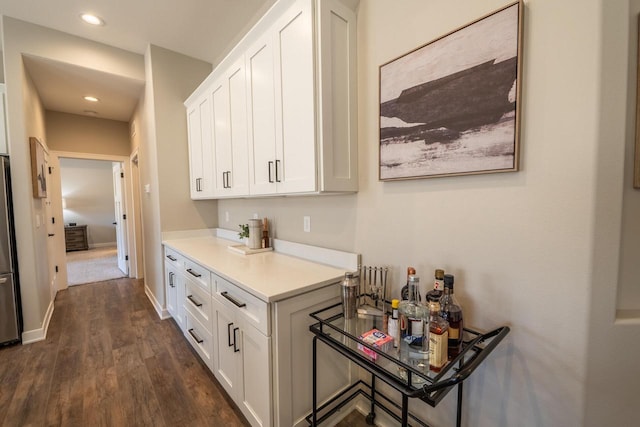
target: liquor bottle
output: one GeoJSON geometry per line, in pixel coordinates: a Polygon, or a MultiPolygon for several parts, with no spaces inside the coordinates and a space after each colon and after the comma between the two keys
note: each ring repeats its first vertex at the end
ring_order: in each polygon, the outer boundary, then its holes
{"type": "Polygon", "coordinates": [[[463,339],[463,313],[461,308],[454,295],[454,276],[447,273],[444,277],[444,294],[441,300],[441,316],[448,321],[449,325],[448,352],[448,358],[453,359],[460,353],[463,339]]]}
{"type": "Polygon", "coordinates": [[[441,317],[440,314],[441,309],[439,301],[429,301],[429,310],[430,314],[429,321],[429,361],[430,369],[435,372],[439,372],[448,361],[448,338],[449,327],[448,322],[441,317]]]}
{"type": "Polygon", "coordinates": [[[444,270],[440,269],[435,269],[435,275],[434,286],[432,290],[428,291],[426,297],[426,302],[427,304],[432,301],[439,301],[442,296],[444,292],[444,270]]]}
{"type": "Polygon", "coordinates": [[[399,305],[399,299],[392,299],[391,308],[392,306],[392,312],[391,316],[388,320],[388,334],[393,337],[394,341],[393,342],[393,347],[397,348],[399,344],[400,331],[399,330],[399,311],[398,313],[399,305]]]}
{"type": "MultiPolygon", "coordinates": [[[[419,278],[414,275],[410,275],[408,285],[408,299],[401,301],[399,305],[400,327],[400,360],[405,363],[427,374],[429,367],[429,342],[428,338],[429,324],[429,314],[427,308],[418,302],[417,298],[419,283],[419,278]]],[[[411,378],[413,384],[425,381],[416,376],[411,378]]]]}
{"type": "Polygon", "coordinates": [[[409,277],[416,274],[416,270],[412,267],[408,267],[407,270],[407,281],[405,285],[401,290],[401,299],[404,300],[408,300],[409,298],[409,277]]]}
{"type": "Polygon", "coordinates": [[[263,224],[262,239],[261,244],[262,242],[262,248],[268,248],[270,247],[270,243],[268,225],[268,220],[267,218],[263,218],[263,224]]]}

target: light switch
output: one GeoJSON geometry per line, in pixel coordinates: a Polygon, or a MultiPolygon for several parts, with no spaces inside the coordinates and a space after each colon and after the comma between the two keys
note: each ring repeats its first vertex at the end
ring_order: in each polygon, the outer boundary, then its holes
{"type": "Polygon", "coordinates": [[[144,187],[144,192],[148,194],[150,193],[150,184],[145,184],[144,187]]]}
{"type": "Polygon", "coordinates": [[[304,232],[310,232],[310,216],[304,216],[303,219],[303,226],[304,232]]]}

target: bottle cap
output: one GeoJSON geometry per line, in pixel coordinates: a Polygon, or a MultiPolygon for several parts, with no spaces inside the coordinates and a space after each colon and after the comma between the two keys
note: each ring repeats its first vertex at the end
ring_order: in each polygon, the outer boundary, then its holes
{"type": "Polygon", "coordinates": [[[408,276],[413,275],[417,274],[416,273],[416,272],[415,268],[411,267],[408,267],[407,270],[407,274],[408,276]]]}
{"type": "Polygon", "coordinates": [[[444,286],[448,288],[453,288],[454,282],[454,276],[450,274],[445,274],[444,277],[444,286]]]}
{"type": "Polygon", "coordinates": [[[444,278],[445,274],[444,275],[444,270],[440,269],[436,269],[435,272],[435,279],[442,280],[444,278]]]}
{"type": "Polygon", "coordinates": [[[393,309],[397,309],[399,306],[399,300],[397,299],[392,299],[391,306],[393,309]]]}

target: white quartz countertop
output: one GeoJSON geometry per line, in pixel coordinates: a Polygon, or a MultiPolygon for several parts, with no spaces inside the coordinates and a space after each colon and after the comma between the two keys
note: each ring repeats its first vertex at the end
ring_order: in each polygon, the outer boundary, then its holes
{"type": "Polygon", "coordinates": [[[187,257],[231,282],[262,300],[266,302],[274,302],[323,287],[329,284],[341,281],[344,276],[345,270],[313,262],[272,251],[246,255],[231,251],[228,247],[237,243],[224,239],[210,236],[204,237],[170,239],[163,241],[164,245],[187,257]]]}

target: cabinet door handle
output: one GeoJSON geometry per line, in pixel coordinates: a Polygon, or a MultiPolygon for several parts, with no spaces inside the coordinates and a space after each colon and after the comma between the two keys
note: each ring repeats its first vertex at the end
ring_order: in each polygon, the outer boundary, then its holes
{"type": "Polygon", "coordinates": [[[234,349],[234,353],[237,352],[241,351],[240,350],[237,346],[237,336],[236,334],[239,329],[237,326],[233,331],[234,341],[233,345],[234,349]]]}
{"type": "Polygon", "coordinates": [[[200,192],[201,190],[202,192],[201,183],[202,178],[197,178],[196,181],[196,191],[200,192]]]}
{"type": "Polygon", "coordinates": [[[175,286],[174,281],[173,281],[175,274],[176,273],[170,272],[169,273],[169,284],[173,289],[175,286]]]}
{"type": "Polygon", "coordinates": [[[172,261],[177,261],[177,258],[176,258],[171,255],[167,255],[166,257],[172,261]]]}
{"type": "Polygon", "coordinates": [[[195,277],[201,277],[201,274],[195,272],[191,269],[187,269],[186,271],[195,277]]]}
{"type": "Polygon", "coordinates": [[[230,179],[230,175],[231,171],[227,171],[226,173],[227,179],[227,188],[231,189],[230,179]]]}
{"type": "Polygon", "coordinates": [[[233,324],[233,321],[232,323],[228,323],[228,346],[230,347],[234,346],[234,343],[231,342],[231,329],[230,329],[233,324]]]}
{"type": "Polygon", "coordinates": [[[221,293],[222,296],[231,302],[235,305],[240,308],[246,307],[246,303],[242,302],[240,302],[234,298],[229,295],[227,291],[225,291],[221,293]]]}
{"type": "Polygon", "coordinates": [[[203,340],[198,337],[194,332],[194,329],[189,329],[188,331],[189,333],[198,344],[202,344],[203,342],[203,340]]]}
{"type": "Polygon", "coordinates": [[[273,161],[268,161],[268,179],[270,183],[272,183],[274,182],[272,177],[272,173],[273,161]]]}
{"type": "Polygon", "coordinates": [[[197,307],[202,307],[203,304],[198,302],[198,301],[194,299],[192,295],[188,295],[187,298],[197,307]]]}
{"type": "Polygon", "coordinates": [[[279,172],[278,174],[279,169],[278,166],[280,162],[280,160],[276,160],[275,163],[275,172],[276,182],[281,182],[281,181],[279,177],[279,172]]]}

